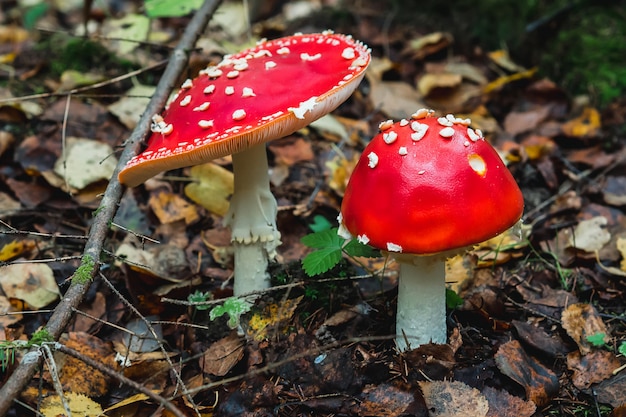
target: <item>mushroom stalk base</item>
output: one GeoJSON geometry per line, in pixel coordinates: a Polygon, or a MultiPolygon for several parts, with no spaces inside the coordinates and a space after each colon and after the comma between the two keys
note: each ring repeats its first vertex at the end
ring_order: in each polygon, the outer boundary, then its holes
{"type": "Polygon", "coordinates": [[[257,145],[233,155],[234,193],[231,199],[229,210],[225,218],[225,223],[231,228],[232,234],[231,240],[234,248],[234,296],[265,289],[269,287],[269,275],[267,271],[269,260],[274,258],[276,254],[276,249],[280,243],[280,235],[276,226],[277,206],[276,201],[270,190],[269,172],[265,145],[257,145]]]}
{"type": "Polygon", "coordinates": [[[400,266],[396,323],[397,345],[401,352],[430,342],[441,344],[446,343],[445,275],[445,258],[440,255],[419,256],[403,255],[393,255],[400,266]]]}

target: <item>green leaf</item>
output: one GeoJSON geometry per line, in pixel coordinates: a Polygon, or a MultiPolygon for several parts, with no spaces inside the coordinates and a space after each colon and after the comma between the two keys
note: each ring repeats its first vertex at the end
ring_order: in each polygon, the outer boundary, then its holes
{"type": "Polygon", "coordinates": [[[380,256],[380,252],[376,249],[370,246],[361,243],[355,239],[351,239],[343,248],[344,252],[348,255],[352,257],[357,257],[355,256],[373,258],[380,256]]]}
{"type": "Polygon", "coordinates": [[[342,252],[340,247],[338,248],[329,247],[329,248],[320,249],[314,252],[309,253],[302,261],[302,265],[307,275],[312,276],[324,273],[331,269],[339,263],[342,257],[342,252]]]}
{"type": "Polygon", "coordinates": [[[198,9],[202,4],[204,0],[187,0],[183,1],[177,0],[145,0],[145,8],[147,16],[151,18],[160,17],[175,17],[184,16],[198,9]]]}
{"type": "Polygon", "coordinates": [[[623,355],[626,356],[626,341],[623,341],[618,348],[618,352],[623,355]]]}
{"type": "Polygon", "coordinates": [[[239,324],[241,315],[249,312],[253,304],[245,299],[236,297],[231,297],[226,299],[222,305],[214,307],[209,314],[209,318],[213,320],[224,315],[225,313],[229,315],[228,326],[232,329],[236,328],[239,324]]]}
{"type": "Polygon", "coordinates": [[[605,340],[606,334],[602,332],[599,332],[592,335],[590,335],[586,336],[586,340],[594,346],[596,347],[600,347],[605,345],[606,344],[605,340]]]}
{"type": "Polygon", "coordinates": [[[449,288],[446,288],[445,297],[446,295],[446,307],[449,309],[456,309],[456,308],[461,306],[464,302],[463,298],[458,295],[455,291],[449,288]]]}
{"type": "Polygon", "coordinates": [[[331,230],[332,226],[331,222],[327,220],[324,216],[319,215],[315,215],[313,219],[313,223],[309,224],[309,228],[314,232],[319,232],[327,230],[331,230]]]}
{"type": "MultiPolygon", "coordinates": [[[[207,292],[207,293],[196,290],[193,294],[189,294],[187,298],[190,303],[199,303],[207,301],[212,298],[211,294],[207,292]]],[[[202,311],[209,309],[209,305],[194,305],[194,306],[197,310],[202,311]]]]}
{"type": "Polygon", "coordinates": [[[301,242],[308,247],[318,249],[330,249],[341,250],[345,240],[337,234],[337,228],[333,228],[331,229],[313,233],[305,236],[301,238],[301,242]]]}

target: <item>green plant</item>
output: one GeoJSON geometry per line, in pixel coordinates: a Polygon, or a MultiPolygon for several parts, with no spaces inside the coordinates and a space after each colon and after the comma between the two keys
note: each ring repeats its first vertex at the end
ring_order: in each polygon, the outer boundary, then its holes
{"type": "Polygon", "coordinates": [[[209,310],[210,306],[205,304],[196,304],[199,303],[203,303],[211,299],[212,299],[212,295],[208,292],[204,292],[197,290],[193,293],[188,295],[187,300],[192,303],[196,310],[201,311],[209,310]]]}
{"type": "Polygon", "coordinates": [[[235,297],[230,297],[225,300],[223,304],[215,307],[209,312],[209,318],[213,320],[226,314],[229,316],[228,325],[231,329],[233,329],[239,326],[241,315],[249,312],[253,304],[249,301],[243,298],[235,297]]]}
{"type": "Polygon", "coordinates": [[[302,261],[302,265],[307,275],[312,276],[324,273],[336,266],[342,260],[342,253],[350,257],[376,257],[380,256],[380,252],[369,246],[363,244],[354,239],[346,240],[337,234],[338,228],[330,228],[332,229],[318,231],[305,236],[300,240],[303,244],[316,250],[307,255],[302,261]]]}

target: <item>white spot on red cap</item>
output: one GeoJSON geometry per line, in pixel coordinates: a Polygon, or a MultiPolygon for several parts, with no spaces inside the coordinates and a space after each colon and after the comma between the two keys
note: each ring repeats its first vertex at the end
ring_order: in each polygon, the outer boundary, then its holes
{"type": "Polygon", "coordinates": [[[215,90],[215,85],[209,85],[203,90],[204,94],[212,94],[215,90]]]}
{"type": "Polygon", "coordinates": [[[375,168],[377,165],[379,161],[378,155],[376,153],[372,152],[371,152],[367,155],[368,161],[368,166],[371,168],[375,168]]]}
{"type": "Polygon", "coordinates": [[[313,61],[321,58],[322,57],[321,53],[318,53],[314,55],[310,55],[307,53],[302,53],[300,56],[300,58],[304,61],[313,61]]]}
{"type": "Polygon", "coordinates": [[[452,120],[451,122],[447,117],[439,117],[437,120],[437,122],[441,125],[445,127],[451,127],[453,124],[452,120]]]}
{"type": "Polygon", "coordinates": [[[391,252],[395,252],[400,253],[402,252],[402,246],[392,243],[393,242],[388,242],[387,245],[387,250],[391,252]]]}
{"type": "Polygon", "coordinates": [[[480,138],[480,137],[472,128],[468,128],[467,131],[468,137],[474,142],[478,141],[480,138]]]}
{"type": "Polygon", "coordinates": [[[398,137],[397,133],[394,131],[389,131],[391,132],[387,132],[383,133],[383,140],[386,144],[390,144],[396,141],[398,137]]]}
{"type": "Polygon", "coordinates": [[[408,152],[407,148],[403,146],[398,149],[398,154],[402,156],[404,156],[408,154],[408,152]]]}
{"type": "Polygon", "coordinates": [[[426,124],[420,123],[416,121],[412,121],[410,125],[412,130],[415,132],[410,135],[413,141],[418,141],[422,139],[426,134],[429,128],[430,127],[426,124]]]}
{"type": "Polygon", "coordinates": [[[393,120],[388,120],[381,122],[378,127],[380,131],[384,131],[389,129],[393,124],[393,120]]]}
{"type": "Polygon", "coordinates": [[[433,110],[422,108],[421,108],[411,115],[411,118],[416,120],[418,119],[422,119],[428,116],[433,113],[433,110]]]}
{"type": "Polygon", "coordinates": [[[356,53],[353,47],[348,47],[343,50],[341,56],[345,59],[353,60],[356,56],[356,53]]]}
{"type": "Polygon", "coordinates": [[[290,51],[288,47],[281,47],[275,52],[279,55],[286,55],[290,53],[290,51]]]}
{"type": "Polygon", "coordinates": [[[231,79],[235,78],[239,76],[239,71],[235,70],[231,70],[233,71],[229,71],[226,75],[227,78],[231,79]]]}
{"type": "Polygon", "coordinates": [[[399,125],[402,127],[404,127],[408,125],[409,123],[410,122],[406,119],[402,119],[399,121],[399,125]]]}
{"type": "Polygon", "coordinates": [[[193,83],[191,79],[187,79],[182,85],[181,88],[184,89],[189,89],[193,87],[193,83]]]}
{"type": "Polygon", "coordinates": [[[267,61],[265,64],[265,69],[271,69],[276,67],[278,65],[273,61],[267,61]]]}
{"type": "Polygon", "coordinates": [[[440,130],[439,133],[443,138],[450,138],[454,135],[455,131],[452,127],[445,127],[440,130]]]}
{"type": "Polygon", "coordinates": [[[179,102],[180,106],[184,107],[188,106],[191,102],[192,98],[191,95],[187,95],[179,102]]]}
{"type": "Polygon", "coordinates": [[[246,112],[242,109],[237,109],[239,110],[235,110],[232,115],[233,120],[238,120],[236,121],[243,120],[246,116],[246,112]]]}
{"type": "Polygon", "coordinates": [[[362,234],[357,236],[357,239],[359,243],[366,245],[368,244],[370,240],[368,236],[364,234],[362,234]]]}
{"type": "Polygon", "coordinates": [[[242,93],[242,97],[246,98],[248,97],[252,97],[256,96],[252,88],[246,87],[244,87],[242,93]]]}
{"type": "Polygon", "coordinates": [[[194,108],[193,111],[204,111],[208,109],[210,105],[210,102],[205,102],[201,104],[201,105],[194,108]]]}
{"type": "Polygon", "coordinates": [[[317,97],[312,97],[305,101],[300,103],[298,107],[289,107],[288,110],[294,114],[298,119],[304,119],[304,114],[308,111],[312,111],[317,104],[317,97]]]}
{"type": "Polygon", "coordinates": [[[224,91],[226,95],[230,95],[234,94],[235,90],[233,86],[227,86],[226,88],[225,86],[225,91],[224,91]]]}
{"type": "Polygon", "coordinates": [[[212,120],[201,120],[198,122],[198,126],[204,129],[207,129],[213,127],[214,121],[212,120]]]}

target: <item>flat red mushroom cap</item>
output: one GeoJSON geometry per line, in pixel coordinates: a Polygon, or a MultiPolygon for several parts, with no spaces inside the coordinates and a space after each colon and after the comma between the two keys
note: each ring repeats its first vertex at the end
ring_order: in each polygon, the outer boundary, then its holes
{"type": "Polygon", "coordinates": [[[341,208],[343,226],[363,242],[380,249],[411,254],[432,254],[459,248],[489,239],[511,227],[520,219],[523,212],[523,196],[517,184],[497,153],[480,132],[469,128],[470,121],[451,116],[435,118],[430,110],[419,110],[411,119],[394,123],[390,121],[380,124],[381,131],[368,145],[350,177],[341,208]]]}
{"type": "Polygon", "coordinates": [[[153,117],[152,135],[148,138],[147,147],[142,153],[132,158],[119,175],[120,182],[133,187],[163,171],[203,163],[290,134],[333,110],[350,96],[361,80],[370,61],[370,50],[364,45],[349,36],[325,32],[320,34],[301,34],[260,43],[255,47],[227,57],[219,64],[203,70],[196,79],[185,81],[176,97],[162,115],[153,117]]]}

